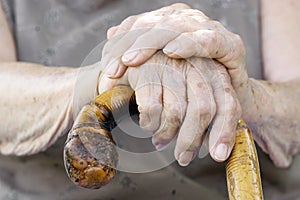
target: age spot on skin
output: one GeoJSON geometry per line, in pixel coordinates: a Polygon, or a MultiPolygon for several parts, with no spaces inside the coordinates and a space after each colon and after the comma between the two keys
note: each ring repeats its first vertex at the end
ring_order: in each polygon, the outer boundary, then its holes
{"type": "Polygon", "coordinates": [[[203,83],[199,83],[196,85],[200,88],[203,88],[204,86],[204,84],[203,83]]]}
{"type": "Polygon", "coordinates": [[[225,92],[228,93],[230,93],[230,89],[229,88],[225,88],[225,92]]]}

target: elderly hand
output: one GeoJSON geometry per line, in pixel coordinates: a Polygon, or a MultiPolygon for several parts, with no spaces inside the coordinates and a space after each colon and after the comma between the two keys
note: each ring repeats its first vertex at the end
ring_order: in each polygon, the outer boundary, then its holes
{"type": "MultiPolygon", "coordinates": [[[[298,91],[297,81],[286,83],[271,84],[271,83],[248,78],[247,72],[245,66],[245,52],[242,40],[239,36],[228,31],[218,22],[211,20],[200,11],[191,9],[186,4],[176,4],[150,12],[129,17],[123,21],[120,25],[109,29],[107,36],[109,40],[105,46],[102,56],[104,66],[109,66],[106,75],[111,78],[118,78],[122,76],[128,67],[137,66],[149,59],[157,50],[162,49],[165,54],[172,58],[180,58],[201,57],[212,58],[216,60],[226,68],[231,80],[231,84],[236,93],[242,108],[242,116],[252,130],[254,138],[259,145],[265,152],[269,154],[275,165],[281,167],[286,167],[290,165],[292,161],[292,156],[299,153],[300,149],[300,143],[299,126],[295,126],[295,121],[300,120],[298,109],[298,95],[293,91],[298,91]],[[285,96],[289,96],[289,106],[281,107],[284,103],[279,99],[286,99],[285,96]]],[[[107,80],[101,90],[105,90],[112,86],[115,80],[107,80]]],[[[212,151],[211,151],[213,158],[217,160],[212,151]]],[[[177,143],[183,138],[179,137],[177,143]]],[[[197,63],[194,67],[198,69],[197,63]]],[[[187,111],[187,116],[190,111],[187,111]]]]}
{"type": "MultiPolygon", "coordinates": [[[[187,165],[197,154],[209,124],[214,120],[209,139],[209,147],[211,154],[216,161],[224,161],[228,156],[234,143],[234,131],[237,120],[240,116],[240,108],[234,91],[230,83],[230,79],[225,69],[217,62],[207,59],[192,58],[187,60],[171,59],[159,52],[139,68],[129,68],[123,78],[107,82],[111,84],[129,84],[135,90],[140,113],[140,123],[143,128],[154,131],[153,142],[158,149],[162,148],[178,135],[175,152],[175,156],[181,165],[187,165]]],[[[98,64],[80,69],[64,68],[49,68],[28,63],[20,63],[8,64],[2,63],[1,68],[2,86],[0,90],[7,94],[1,101],[5,106],[1,109],[5,114],[1,119],[3,129],[0,134],[0,152],[4,154],[15,154],[20,155],[36,153],[46,149],[69,128],[72,122],[72,115],[75,111],[75,116],[79,109],[93,98],[97,82],[99,70],[102,71],[98,64]],[[18,77],[12,86],[8,88],[10,77],[18,77]],[[17,105],[12,99],[22,99],[17,105]],[[26,79],[30,80],[27,85],[23,84],[26,79]],[[12,108],[19,112],[11,112],[12,108]],[[34,80],[31,75],[36,75],[34,80]],[[14,125],[16,118],[18,123],[14,125]]],[[[99,83],[99,92],[105,88],[107,77],[101,72],[99,83]]]]}
{"type": "Polygon", "coordinates": [[[141,66],[136,68],[129,68],[122,78],[107,82],[108,79],[105,74],[100,77],[99,88],[100,92],[110,84],[109,88],[119,84],[128,84],[135,90],[140,113],[140,126],[145,129],[153,131],[154,133],[152,140],[157,149],[161,149],[172,140],[178,137],[174,153],[175,157],[182,166],[188,165],[197,155],[209,125],[213,122],[209,136],[209,150],[213,158],[217,161],[223,161],[229,156],[235,141],[235,130],[237,122],[241,114],[240,106],[226,70],[221,64],[210,59],[193,58],[186,60],[170,59],[161,52],[158,52],[141,66]]]}
{"type": "Polygon", "coordinates": [[[115,78],[122,76],[126,69],[126,66],[137,66],[143,63],[153,55],[158,50],[162,49],[165,54],[172,58],[188,58],[193,56],[211,58],[215,59],[221,63],[227,68],[232,80],[234,88],[243,81],[240,76],[245,72],[245,51],[241,37],[225,29],[221,23],[210,19],[199,10],[192,9],[187,5],[178,3],[153,11],[134,16],[130,16],[119,25],[108,30],[107,35],[108,40],[103,52],[104,66],[111,64],[110,68],[107,72],[110,77],[115,78]],[[118,37],[117,41],[111,41],[112,37],[118,37]]]}
{"type": "MultiPolygon", "coordinates": [[[[150,12],[127,18],[118,26],[112,28],[107,32],[108,41],[103,50],[101,67],[108,66],[104,73],[111,78],[119,78],[124,74],[128,66],[137,66],[143,63],[159,50],[162,49],[165,54],[171,58],[188,58],[193,57],[195,69],[211,82],[211,75],[207,75],[208,71],[215,77],[219,76],[215,69],[203,71],[194,57],[202,57],[215,58],[218,62],[219,71],[223,72],[227,78],[226,83],[232,88],[231,84],[232,78],[228,77],[226,69],[220,63],[229,68],[228,72],[232,76],[236,77],[237,82],[236,84],[240,85],[241,78],[240,74],[245,71],[245,55],[243,44],[239,36],[228,31],[219,23],[211,20],[200,11],[191,9],[186,4],[173,4],[173,5],[150,12]],[[133,58],[128,58],[130,54],[133,58]]],[[[212,157],[218,161],[223,161],[228,157],[234,143],[233,131],[235,127],[236,121],[240,115],[239,103],[232,99],[225,98],[216,103],[216,108],[217,116],[214,120],[214,126],[217,127],[226,124],[227,128],[223,127],[219,130],[219,134],[214,128],[212,131],[209,147],[212,157]],[[220,153],[222,148],[223,155],[216,156],[216,144],[225,144],[223,145],[218,145],[220,153]],[[225,113],[228,115],[229,111],[233,115],[237,114],[232,122],[233,117],[226,118],[225,113]],[[227,104],[231,106],[226,110],[224,108],[227,104]]],[[[197,108],[199,110],[191,109],[186,112],[187,120],[196,113],[201,113],[199,123],[193,125],[195,131],[188,132],[198,132],[196,127],[202,126],[201,130],[198,134],[202,136],[204,131],[207,127],[211,120],[206,120],[204,108],[211,109],[210,102],[204,100],[204,104],[197,108]]],[[[159,148],[165,144],[163,137],[170,137],[169,131],[161,130],[159,134],[156,133],[153,140],[154,144],[159,148]]],[[[117,80],[106,78],[102,81],[100,92],[107,90],[116,84],[117,80]]],[[[177,142],[179,147],[188,140],[194,140],[189,137],[183,137],[183,133],[187,126],[182,126],[177,142]]],[[[197,89],[197,97],[202,95],[207,96],[210,90],[197,89]]],[[[201,144],[202,137],[199,138],[196,147],[189,154],[194,156],[201,144]]],[[[172,123],[176,124],[173,132],[177,131],[181,124],[173,120],[172,123]]],[[[148,109],[155,107],[156,104],[153,105],[145,99],[148,109]]],[[[157,100],[159,96],[152,93],[150,97],[157,100]]],[[[211,64],[205,64],[207,68],[212,67],[213,68],[211,64]]],[[[142,118],[141,123],[142,125],[147,121],[142,118]]],[[[178,158],[178,150],[174,155],[178,158]]],[[[193,104],[191,97],[188,102],[193,104]]],[[[144,104],[139,104],[142,109],[144,104]]],[[[149,69],[149,77],[151,73],[151,69],[149,69]]],[[[175,80],[169,80],[170,83],[175,80]]],[[[190,162],[190,158],[186,164],[190,162]]]]}

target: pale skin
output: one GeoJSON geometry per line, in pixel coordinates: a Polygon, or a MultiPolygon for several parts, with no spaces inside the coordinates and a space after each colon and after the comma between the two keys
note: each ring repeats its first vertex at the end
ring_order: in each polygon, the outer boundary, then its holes
{"type": "MultiPolygon", "coordinates": [[[[36,64],[17,62],[13,59],[3,59],[0,63],[0,80],[2,81],[0,90],[3,95],[1,99],[1,113],[0,152],[4,154],[27,155],[36,153],[45,150],[50,146],[62,135],[69,129],[73,121],[73,111],[78,112],[78,109],[93,98],[97,92],[97,82],[89,81],[98,76],[99,71],[102,71],[104,68],[98,70],[100,64],[85,67],[81,69],[66,67],[48,67],[36,64]],[[85,87],[83,92],[78,90],[77,79],[79,73],[87,74],[91,75],[83,83],[85,87]],[[76,99],[75,105],[73,97],[78,91],[81,99],[76,99]]],[[[164,86],[179,89],[170,91],[162,90],[162,87],[155,87],[155,91],[162,91],[158,94],[165,97],[164,104],[164,111],[166,111],[167,121],[166,125],[161,124],[161,134],[164,136],[165,129],[175,121],[179,121],[174,128],[178,129],[178,125],[182,123],[186,108],[190,109],[198,105],[196,101],[192,101],[194,93],[211,98],[213,90],[209,88],[202,91],[197,88],[197,82],[190,83],[186,81],[186,77],[197,77],[199,84],[209,81],[213,77],[222,76],[210,87],[220,88],[218,95],[222,97],[227,88],[226,96],[230,96],[235,94],[231,85],[227,84],[226,89],[222,81],[228,83],[229,77],[224,68],[220,67],[220,64],[216,65],[215,69],[221,72],[212,74],[207,70],[200,73],[191,67],[192,61],[190,64],[184,61],[171,60],[162,54],[156,56],[144,65],[135,69],[134,68],[118,81],[120,83],[130,84],[136,91],[136,95],[140,105],[139,109],[146,110],[149,105],[145,105],[142,101],[146,102],[144,98],[146,96],[152,95],[152,101],[150,105],[153,106],[159,99],[154,97],[151,91],[153,81],[159,83],[163,82],[164,86]],[[176,98],[182,106],[182,110],[175,110],[173,104],[176,98]],[[185,85],[191,86],[191,90],[187,91],[187,96],[184,96],[185,85]],[[185,101],[186,97],[190,98],[192,107],[187,105],[185,101]],[[169,121],[169,117],[175,112],[174,120],[169,121]],[[153,70],[153,64],[159,66],[156,70],[153,70]],[[148,63],[152,65],[151,67],[147,67],[148,63]],[[172,69],[177,66],[177,70],[172,69]]],[[[2,19],[5,23],[2,31],[11,39],[9,44],[5,43],[5,47],[11,55],[16,55],[11,34],[8,25],[4,19],[2,19]]],[[[215,106],[211,105],[207,106],[202,102],[202,108],[209,108],[207,112],[211,116],[209,120],[203,123],[204,127],[197,127],[203,131],[208,125],[216,111],[215,106]]],[[[194,152],[202,142],[203,138],[199,136],[195,141],[193,137],[188,143],[194,145],[194,152]]],[[[204,62],[199,59],[193,62],[203,62],[203,68],[213,61],[204,62]]],[[[153,125],[156,125],[160,119],[160,114],[153,125]]],[[[192,152],[190,160],[197,155],[192,152]]],[[[158,102],[158,106],[162,111],[162,105],[158,102]]],[[[239,115],[235,116],[233,121],[237,120],[239,115]]],[[[166,141],[169,142],[169,137],[166,137],[166,141]]],[[[220,97],[218,101],[224,101],[220,97]]]]}
{"type": "MultiPolygon", "coordinates": [[[[211,107],[210,112],[200,109],[196,112],[189,112],[189,108],[199,108],[199,105],[192,105],[194,101],[182,102],[186,107],[185,118],[179,118],[178,122],[175,127],[166,126],[164,131],[156,132],[153,138],[154,144],[160,147],[176,136],[177,130],[181,127],[178,137],[175,152],[175,157],[181,165],[188,165],[191,161],[200,147],[208,125],[214,117],[223,116],[222,122],[226,121],[226,127],[216,121],[214,125],[216,131],[222,126],[222,131],[212,132],[209,141],[209,146],[212,157],[218,161],[224,161],[228,156],[234,143],[234,135],[230,134],[235,127],[237,119],[241,114],[240,104],[242,109],[242,116],[253,130],[254,137],[263,150],[270,155],[275,164],[280,167],[288,167],[292,160],[292,156],[298,154],[300,149],[300,128],[297,124],[300,120],[300,106],[298,102],[300,96],[299,61],[296,54],[288,54],[286,59],[281,61],[284,71],[288,68],[295,71],[282,77],[272,76],[273,63],[281,63],[273,61],[280,58],[274,48],[270,48],[274,43],[272,39],[273,35],[285,35],[284,29],[276,26],[280,24],[296,32],[289,37],[285,37],[286,41],[281,44],[283,50],[288,43],[289,51],[299,52],[299,40],[296,36],[300,30],[294,30],[293,20],[297,21],[296,5],[291,5],[291,12],[285,12],[280,20],[284,21],[275,25],[268,22],[268,17],[276,14],[276,8],[283,6],[276,0],[276,4],[265,1],[262,4],[263,21],[263,49],[266,78],[273,77],[271,82],[249,79],[245,70],[244,53],[243,43],[238,36],[229,32],[220,24],[208,20],[204,24],[204,30],[189,29],[202,22],[202,18],[208,19],[203,13],[193,10],[182,4],[164,8],[154,14],[159,18],[162,13],[178,13],[177,21],[183,15],[192,25],[185,30],[175,29],[176,35],[166,36],[165,40],[152,45],[153,49],[144,53],[140,53],[137,60],[130,60],[124,56],[119,68],[110,68],[110,76],[120,77],[126,70],[125,65],[137,66],[146,60],[159,49],[163,49],[167,56],[187,58],[197,71],[189,75],[200,83],[204,80],[199,74],[204,74],[211,90],[205,94],[209,97],[213,97],[215,104],[210,103],[214,101],[206,101],[206,107],[211,107]],[[171,42],[175,45],[183,41],[197,42],[203,45],[202,33],[208,37],[218,29],[223,39],[219,44],[212,40],[206,44],[206,50],[201,52],[197,49],[187,51],[188,47],[172,53],[171,42]],[[224,65],[211,65],[211,68],[204,64],[202,69],[195,67],[198,61],[190,56],[201,57],[212,57],[224,65]],[[215,79],[210,70],[215,69],[221,73],[223,82],[218,84],[214,82],[215,79]],[[223,102],[218,100],[218,96],[226,96],[227,109],[222,109],[223,102]],[[227,153],[218,155],[216,149],[221,144],[222,149],[227,153]],[[189,130],[190,125],[187,121],[192,121],[197,129],[189,130]],[[177,37],[187,32],[196,32],[192,34],[184,34],[184,37],[177,37]],[[234,45],[235,52],[228,51],[234,45]],[[189,17],[194,16],[195,20],[189,21],[189,17]],[[184,132],[190,132],[191,136],[186,136],[184,132]],[[222,73],[226,68],[229,73],[222,73]],[[219,45],[217,53],[215,44],[219,45]],[[200,120],[198,116],[206,116],[200,120]],[[286,66],[287,59],[290,63],[286,66]],[[207,27],[213,30],[207,31],[207,27]],[[287,82],[278,83],[283,80],[287,82]],[[198,69],[202,73],[197,73],[198,69]]],[[[54,142],[56,138],[64,133],[72,122],[72,97],[77,69],[67,68],[47,68],[43,66],[27,63],[20,63],[15,61],[15,52],[12,38],[6,23],[0,27],[0,33],[4,35],[7,39],[0,40],[0,47],[5,44],[5,49],[10,49],[0,56],[1,60],[0,68],[1,84],[0,93],[6,93],[7,98],[1,98],[1,104],[6,105],[0,108],[2,113],[7,113],[11,110],[21,110],[27,106],[32,106],[34,99],[44,99],[47,93],[58,96],[65,95],[67,99],[54,98],[46,100],[59,108],[53,116],[45,115],[49,124],[57,124],[57,129],[52,128],[43,121],[30,132],[26,132],[32,124],[25,123],[32,120],[32,114],[11,112],[1,119],[2,127],[7,127],[0,134],[0,146],[11,140],[13,145],[20,145],[18,149],[13,146],[3,147],[2,153],[17,155],[35,153],[45,149],[54,142]],[[33,131],[40,133],[39,137],[45,141],[42,145],[24,153],[23,151],[31,141],[33,131]],[[23,104],[15,105],[15,99],[24,99],[23,104]],[[29,76],[32,80],[25,86],[23,81],[29,76]],[[60,79],[54,84],[49,84],[49,80],[60,79]],[[11,126],[12,122],[19,118],[18,122],[11,126]],[[28,93],[20,92],[30,88],[28,93]],[[11,85],[9,80],[17,80],[11,85]],[[20,144],[21,140],[29,143],[20,144]],[[59,120],[55,116],[60,116],[59,120]]],[[[136,27],[129,25],[146,15],[135,16],[129,23],[110,29],[107,37],[113,41],[114,34],[127,33],[130,29],[136,27]]],[[[138,97],[141,114],[147,119],[154,119],[149,112],[149,105],[143,104],[143,94],[150,93],[151,87],[143,89],[138,97]]],[[[128,79],[129,84],[133,86],[136,81],[130,74],[134,74],[134,68],[130,68],[121,81],[128,79]]],[[[44,100],[41,100],[29,111],[34,113],[45,112],[40,108],[44,100]]],[[[140,25],[149,28],[160,23],[154,20],[148,23],[147,18],[140,25]]],[[[144,127],[155,130],[164,123],[159,120],[154,120],[150,127],[144,127]]],[[[153,96],[151,100],[158,102],[158,109],[168,109],[153,96]]],[[[171,95],[168,104],[176,105],[171,110],[182,110],[182,107],[176,108],[177,104],[173,104],[171,95]]],[[[113,56],[107,58],[104,54],[103,62],[109,63],[113,56]]],[[[191,98],[200,99],[197,92],[192,92],[191,98]]],[[[136,44],[135,48],[143,49],[144,43],[136,44]]],[[[193,87],[187,87],[183,84],[181,92],[193,87]]],[[[285,2],[297,4],[300,6],[298,2],[290,0],[285,2]]],[[[3,14],[0,14],[1,22],[5,22],[3,14]]],[[[172,85],[172,78],[165,83],[172,85]]],[[[172,17],[168,28],[172,28],[172,17]]],[[[168,115],[161,120],[168,121],[168,115]]],[[[118,52],[122,54],[129,48],[124,48],[124,52],[118,52]]],[[[143,121],[141,117],[141,124],[147,124],[143,121]]],[[[105,81],[103,85],[108,83],[104,76],[105,81]]],[[[140,66],[141,70],[146,68],[140,66]]],[[[154,70],[145,69],[150,72],[154,70]]],[[[105,90],[104,86],[100,91],[105,90]]]]}
{"type": "MultiPolygon", "coordinates": [[[[236,35],[228,31],[219,23],[211,20],[201,12],[194,10],[183,4],[176,4],[170,7],[130,17],[124,20],[119,26],[113,27],[108,31],[108,40],[116,35],[122,34],[125,39],[119,39],[115,45],[122,44],[124,48],[123,52],[116,55],[109,51],[104,51],[103,58],[105,64],[111,64],[107,76],[113,78],[119,78],[128,66],[137,66],[142,63],[158,49],[162,49],[166,55],[173,58],[208,57],[216,59],[226,67],[231,78],[231,83],[235,90],[242,108],[242,116],[252,129],[254,138],[264,151],[269,154],[275,165],[281,167],[286,167],[291,164],[292,156],[299,153],[300,135],[300,126],[296,123],[300,121],[299,105],[300,63],[298,54],[300,41],[299,36],[300,30],[295,28],[300,17],[297,10],[300,6],[299,2],[294,0],[284,1],[274,1],[262,0],[261,4],[262,10],[262,38],[263,58],[266,81],[249,78],[245,69],[244,49],[241,39],[236,35]],[[140,31],[137,37],[133,39],[127,36],[128,31],[140,31]],[[157,39],[156,35],[164,35],[157,39]],[[167,14],[172,13],[173,17],[167,14]],[[280,9],[285,8],[285,12],[280,9]]],[[[219,162],[225,160],[228,156],[219,157],[214,147],[224,143],[230,151],[234,140],[233,135],[220,133],[217,138],[211,134],[209,146],[212,157],[219,162]]],[[[174,157],[179,156],[178,147],[185,143],[183,137],[178,138],[174,157]]],[[[107,49],[112,48],[114,44],[108,42],[107,49]]],[[[229,127],[234,127],[235,123],[228,121],[229,127]]],[[[204,133],[195,131],[194,135],[203,135],[204,133]]],[[[157,141],[161,140],[160,136],[154,136],[157,141]]],[[[214,126],[218,126],[218,122],[214,122],[214,126]]],[[[111,87],[112,81],[106,87],[111,87]]],[[[226,133],[226,128],[221,131],[226,133]]]]}

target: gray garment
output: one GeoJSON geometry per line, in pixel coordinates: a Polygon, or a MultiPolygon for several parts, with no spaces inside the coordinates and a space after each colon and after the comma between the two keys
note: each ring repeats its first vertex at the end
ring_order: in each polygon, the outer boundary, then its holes
{"type": "MultiPolygon", "coordinates": [[[[224,164],[216,163],[208,156],[201,160],[195,159],[189,167],[181,168],[175,163],[168,167],[154,172],[142,174],[119,173],[111,183],[99,190],[92,191],[76,187],[69,180],[65,172],[62,159],[62,152],[64,137],[58,141],[55,145],[45,152],[37,155],[20,157],[8,156],[0,156],[0,199],[40,200],[47,199],[102,199],[106,200],[133,199],[207,199],[227,199],[224,164]]],[[[111,26],[119,24],[127,16],[158,8],[176,2],[171,0],[113,0],[109,1],[99,0],[7,0],[5,4],[15,35],[19,60],[50,65],[79,66],[89,52],[106,37],[106,30],[111,26]]],[[[259,43],[258,14],[258,1],[224,0],[183,0],[193,7],[201,10],[213,19],[220,20],[228,29],[241,35],[247,49],[247,64],[250,76],[261,79],[261,63],[259,43]]],[[[300,162],[297,158],[292,167],[287,170],[276,169],[266,155],[260,154],[265,199],[297,199],[300,195],[300,177],[299,170],[300,162]]]]}

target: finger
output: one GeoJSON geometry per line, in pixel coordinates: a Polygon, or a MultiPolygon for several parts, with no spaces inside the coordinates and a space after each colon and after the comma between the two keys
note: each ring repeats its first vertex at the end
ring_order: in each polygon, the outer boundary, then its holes
{"type": "Polygon", "coordinates": [[[161,149],[172,141],[177,135],[185,115],[187,105],[186,96],[186,82],[185,77],[182,71],[184,71],[183,61],[176,60],[171,62],[172,66],[159,66],[162,68],[164,67],[164,70],[162,78],[163,92],[163,116],[159,130],[156,131],[152,138],[152,143],[157,149],[161,149]],[[175,66],[179,66],[181,68],[176,68],[175,66]]]}
{"type": "Polygon", "coordinates": [[[214,31],[210,30],[200,30],[193,32],[183,33],[177,38],[172,41],[164,48],[164,52],[171,57],[182,58],[186,58],[194,56],[200,57],[213,58],[220,58],[224,53],[223,51],[227,51],[228,47],[229,46],[225,46],[225,38],[221,35],[214,31]]]}
{"type": "Polygon", "coordinates": [[[151,131],[158,129],[160,122],[160,118],[162,110],[162,95],[161,76],[159,68],[156,64],[147,63],[137,68],[128,68],[127,72],[128,76],[128,80],[130,85],[135,91],[136,97],[136,101],[138,105],[138,109],[140,113],[140,124],[141,128],[151,131]]]}
{"type": "Polygon", "coordinates": [[[125,73],[127,69],[127,66],[126,66],[121,63],[119,67],[118,68],[118,69],[114,75],[114,78],[121,78],[125,73]]]}
{"type": "Polygon", "coordinates": [[[129,85],[128,78],[128,74],[127,76],[126,71],[127,67],[125,66],[120,66],[117,72],[115,73],[119,74],[123,74],[121,78],[115,79],[110,78],[105,72],[109,70],[110,66],[108,65],[104,66],[103,64],[103,60],[99,63],[101,71],[98,78],[98,84],[97,88],[98,90],[98,94],[100,94],[108,90],[109,90],[118,85],[129,85]]]}
{"type": "Polygon", "coordinates": [[[136,66],[137,66],[143,63],[148,59],[158,50],[163,48],[169,41],[174,39],[180,33],[175,31],[164,29],[153,28],[148,32],[140,36],[133,44],[124,54],[122,57],[122,61],[125,65],[136,66]],[[161,37],[156,37],[159,35],[161,37]]]}
{"type": "Polygon", "coordinates": [[[137,39],[130,48],[126,51],[122,57],[122,60],[125,65],[137,66],[144,62],[156,52],[156,51],[164,48],[166,44],[175,39],[179,35],[184,32],[197,30],[199,28],[199,24],[196,20],[185,17],[178,16],[167,16],[161,19],[159,23],[154,27],[137,38],[137,39]],[[188,23],[185,22],[188,20],[188,23]]]}
{"type": "Polygon", "coordinates": [[[122,21],[120,25],[119,24],[118,29],[113,36],[120,34],[123,34],[129,31],[133,25],[136,21],[141,15],[132,15],[134,16],[130,16],[126,18],[126,19],[122,21]]]}
{"type": "Polygon", "coordinates": [[[239,36],[226,31],[220,32],[222,31],[209,30],[205,29],[192,32],[183,33],[178,37],[172,41],[169,42],[164,48],[164,52],[169,56],[175,58],[186,58],[194,56],[210,58],[214,58],[227,66],[230,69],[236,68],[240,66],[244,53],[244,49],[242,41],[239,36]]]}
{"type": "Polygon", "coordinates": [[[107,38],[108,40],[112,38],[115,34],[119,27],[120,26],[112,26],[114,27],[110,27],[107,31],[107,38]]]}
{"type": "MultiPolygon", "coordinates": [[[[113,38],[113,41],[108,41],[108,42],[105,46],[103,56],[103,64],[109,65],[110,66],[106,72],[105,73],[111,78],[118,78],[122,76],[126,70],[126,68],[120,58],[124,53],[135,41],[139,36],[150,30],[148,27],[153,27],[161,17],[159,17],[156,20],[157,17],[152,17],[151,20],[147,20],[146,18],[144,23],[140,22],[140,21],[134,25],[133,24],[132,30],[123,31],[116,36],[115,37],[117,38],[113,38]]],[[[143,17],[140,18],[144,19],[143,17]]],[[[138,63],[141,64],[143,63],[138,63]]]]}
{"type": "Polygon", "coordinates": [[[214,99],[212,95],[212,89],[209,82],[205,81],[207,76],[205,72],[201,72],[196,70],[195,68],[190,68],[187,77],[187,84],[188,104],[186,114],[178,136],[174,154],[176,159],[181,166],[186,166],[194,159],[198,152],[202,143],[205,133],[215,113],[215,104],[214,99]]]}
{"type": "Polygon", "coordinates": [[[102,73],[101,74],[99,78],[98,85],[98,94],[102,94],[102,93],[111,89],[118,85],[129,85],[129,84],[126,72],[123,77],[119,79],[112,79],[108,77],[107,76],[106,74],[102,73]]]}
{"type": "MultiPolygon", "coordinates": [[[[186,4],[182,3],[176,3],[169,6],[163,7],[159,9],[155,10],[151,12],[143,13],[141,14],[128,17],[124,20],[123,21],[120,25],[112,27],[107,31],[107,39],[110,39],[117,34],[120,34],[128,31],[131,30],[131,29],[137,20],[141,18],[143,16],[148,15],[150,16],[149,20],[153,19],[154,16],[159,16],[157,15],[163,16],[171,13],[175,10],[189,9],[191,7],[186,4]]],[[[155,25],[154,23],[152,27],[155,25]]]]}
{"type": "Polygon", "coordinates": [[[127,66],[124,65],[120,60],[120,59],[111,58],[111,60],[109,64],[107,64],[107,67],[104,72],[108,77],[113,79],[118,78],[119,78],[126,72],[127,66]]]}
{"type": "Polygon", "coordinates": [[[142,16],[138,19],[136,21],[131,28],[131,30],[147,28],[151,29],[152,28],[156,26],[159,21],[164,17],[160,15],[144,15],[142,16]]]}
{"type": "Polygon", "coordinates": [[[122,63],[120,59],[123,54],[134,42],[137,37],[147,31],[146,29],[140,29],[121,34],[120,34],[114,37],[106,43],[103,49],[102,55],[101,64],[105,70],[104,72],[108,77],[113,78],[118,78],[122,76],[126,70],[126,66],[122,63]]]}
{"type": "Polygon", "coordinates": [[[226,69],[221,64],[217,64],[213,66],[214,70],[214,76],[212,80],[212,85],[216,102],[217,108],[217,112],[215,116],[210,134],[209,141],[209,147],[210,153],[213,159],[219,162],[225,161],[230,154],[234,144],[235,140],[235,133],[236,127],[238,120],[241,116],[241,110],[240,105],[237,98],[234,90],[231,84],[230,78],[226,69]]]}
{"type": "Polygon", "coordinates": [[[117,62],[118,56],[113,50],[115,48],[115,44],[126,34],[122,35],[119,35],[115,37],[113,37],[105,43],[105,44],[102,50],[102,55],[100,65],[103,73],[107,74],[108,77],[112,74],[118,70],[118,66],[120,62],[117,62]],[[108,66],[109,64],[109,68],[108,66]]]}
{"type": "Polygon", "coordinates": [[[172,58],[189,58],[195,55],[198,49],[197,44],[194,38],[194,32],[186,32],[188,33],[183,33],[178,36],[178,37],[171,41],[163,48],[163,52],[168,56],[172,58]]]}

